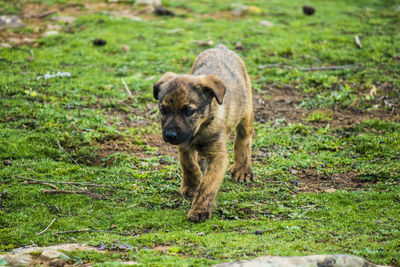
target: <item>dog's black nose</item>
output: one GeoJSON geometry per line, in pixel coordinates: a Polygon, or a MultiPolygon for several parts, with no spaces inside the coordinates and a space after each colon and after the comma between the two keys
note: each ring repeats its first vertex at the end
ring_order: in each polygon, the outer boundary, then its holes
{"type": "Polygon", "coordinates": [[[172,143],[176,141],[177,139],[177,132],[175,131],[166,131],[164,135],[164,137],[165,141],[169,142],[173,142],[172,143]]]}

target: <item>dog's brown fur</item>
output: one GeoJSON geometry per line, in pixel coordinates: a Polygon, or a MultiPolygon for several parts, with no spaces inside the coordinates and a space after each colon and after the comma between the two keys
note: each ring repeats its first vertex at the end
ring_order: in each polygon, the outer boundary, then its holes
{"type": "Polygon", "coordinates": [[[183,179],[180,191],[185,198],[193,197],[192,206],[188,214],[188,218],[193,221],[205,220],[211,217],[215,199],[224,176],[228,162],[227,156],[226,141],[230,133],[236,130],[236,136],[234,144],[234,163],[230,170],[234,181],[238,182],[254,180],[251,165],[251,148],[253,128],[253,111],[251,85],[244,63],[238,55],[221,44],[216,47],[205,51],[200,54],[194,64],[190,75],[178,75],[171,73],[166,73],[153,87],[154,97],[159,100],[164,140],[178,146],[181,165],[183,170],[183,179]]]}

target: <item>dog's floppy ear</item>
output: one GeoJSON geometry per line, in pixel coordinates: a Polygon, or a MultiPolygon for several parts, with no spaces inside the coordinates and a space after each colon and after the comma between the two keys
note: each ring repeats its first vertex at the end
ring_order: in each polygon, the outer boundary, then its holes
{"type": "Polygon", "coordinates": [[[214,75],[203,75],[205,76],[200,76],[200,86],[214,97],[215,97],[217,101],[220,106],[223,102],[223,99],[225,94],[226,88],[225,84],[216,76],[214,75]]]}
{"type": "Polygon", "coordinates": [[[163,83],[176,76],[177,75],[171,72],[167,72],[167,73],[163,75],[160,79],[160,80],[153,84],[153,95],[156,100],[159,100],[160,87],[163,83]]]}

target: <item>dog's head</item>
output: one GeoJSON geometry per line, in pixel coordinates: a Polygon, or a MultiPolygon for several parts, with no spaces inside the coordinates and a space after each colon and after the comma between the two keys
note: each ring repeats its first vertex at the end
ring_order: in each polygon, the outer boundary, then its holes
{"type": "Polygon", "coordinates": [[[178,75],[168,72],[157,82],[153,86],[153,94],[155,99],[159,100],[159,108],[161,116],[161,122],[164,141],[176,145],[182,144],[189,141],[194,137],[201,126],[208,120],[212,120],[212,106],[211,104],[214,98],[218,104],[222,106],[226,88],[223,82],[215,75],[204,75],[200,76],[186,75],[178,75]]]}

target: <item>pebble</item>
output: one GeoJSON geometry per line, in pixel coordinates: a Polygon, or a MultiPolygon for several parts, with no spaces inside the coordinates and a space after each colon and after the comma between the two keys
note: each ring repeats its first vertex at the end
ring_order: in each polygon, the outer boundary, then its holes
{"type": "Polygon", "coordinates": [[[3,165],[6,166],[10,166],[14,163],[10,160],[6,159],[3,161],[3,165]]]}
{"type": "Polygon", "coordinates": [[[26,26],[26,24],[22,22],[20,18],[16,16],[6,15],[1,15],[0,18],[0,30],[3,29],[7,29],[22,28],[26,26]]]}
{"type": "Polygon", "coordinates": [[[313,15],[315,12],[316,11],[315,8],[307,5],[305,5],[301,8],[303,9],[303,13],[306,15],[313,15]]]}
{"type": "Polygon", "coordinates": [[[259,23],[260,26],[269,27],[270,27],[274,25],[272,22],[264,20],[261,20],[259,23]]]}
{"type": "Polygon", "coordinates": [[[102,39],[98,38],[92,41],[93,45],[98,46],[105,46],[107,43],[108,42],[102,39]]]}

